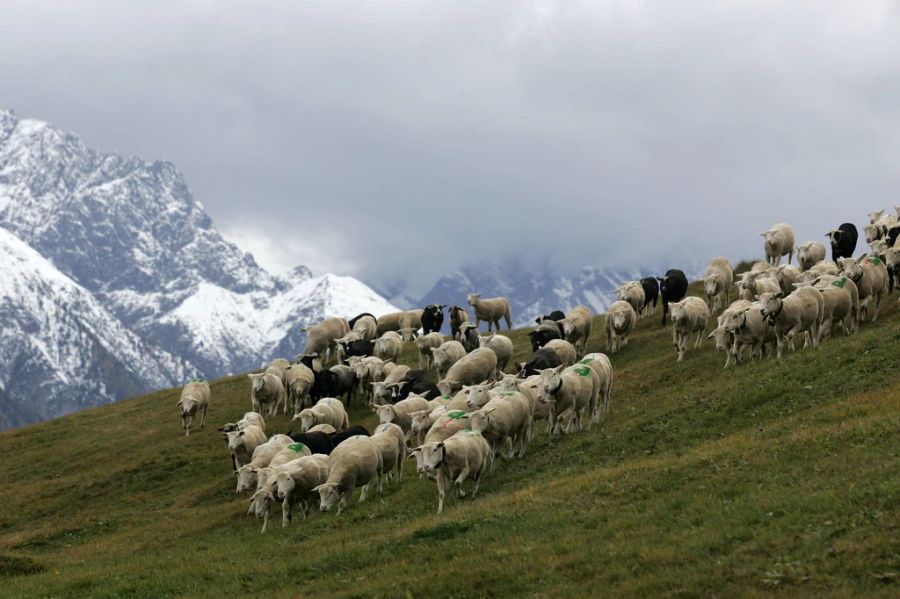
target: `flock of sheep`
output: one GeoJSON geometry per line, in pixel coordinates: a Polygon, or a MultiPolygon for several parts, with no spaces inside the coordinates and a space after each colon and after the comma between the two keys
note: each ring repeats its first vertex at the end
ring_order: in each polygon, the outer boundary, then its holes
{"type": "MultiPolygon", "coordinates": [[[[351,320],[333,317],[307,329],[308,343],[295,363],[278,358],[263,373],[251,374],[251,412],[219,429],[228,443],[239,493],[252,491],[250,510],[266,526],[274,503],[281,501],[283,527],[290,521],[293,507],[299,506],[304,517],[317,502],[321,511],[342,510],[358,486],[362,502],[374,490],[380,495],[384,478],[401,480],[406,459],[415,457],[418,473],[437,482],[438,512],[442,511],[446,492],[454,485],[459,497],[466,497],[465,482],[475,497],[482,476],[503,459],[522,458],[534,436],[536,422],[546,420],[551,447],[557,435],[590,428],[608,412],[614,377],[610,361],[604,353],[585,353],[594,315],[584,306],[543,316],[530,334],[533,353],[526,362],[511,366],[513,341],[499,333],[501,320],[511,325],[510,303],[504,298],[483,299],[477,294],[468,294],[475,321],[462,306],[449,306],[451,340],[440,334],[445,306],[439,305],[381,316],[362,314],[351,320]],[[354,397],[371,405],[381,422],[371,433],[362,426],[351,426],[342,396],[349,406],[354,397]],[[288,434],[265,435],[265,419],[280,409],[294,414],[288,434]],[[404,343],[415,343],[419,356],[418,370],[396,363],[404,343]],[[481,321],[488,322],[489,336],[477,334],[481,321]],[[430,383],[427,372],[435,371],[437,384],[430,383]]],[[[833,260],[825,260],[825,244],[815,241],[795,245],[793,228],[782,223],[763,233],[766,257],[735,279],[731,264],[724,258],[713,259],[702,280],[706,299],[687,297],[687,282],[682,272],[672,268],[663,278],[629,282],[621,286],[606,315],[606,351],[613,354],[625,346],[638,318],[663,299],[663,323],[670,310],[677,360],[683,360],[693,336],[695,348],[700,344],[713,314],[718,314],[716,326],[708,336],[726,356],[725,367],[775,354],[781,360],[785,346],[794,351],[794,337],[805,333],[805,346],[816,347],[839,327],[845,335],[858,331],[861,322],[876,320],[881,299],[891,292],[900,262],[900,206],[896,216],[873,211],[864,232],[872,250],[854,259],[857,231],[849,222],[828,233],[833,260]],[[790,265],[795,251],[800,266],[790,265]],[[730,301],[734,286],[739,299],[730,301]]],[[[183,429],[188,436],[196,415],[204,426],[210,393],[207,381],[193,380],[184,387],[179,403],[183,429]]]]}

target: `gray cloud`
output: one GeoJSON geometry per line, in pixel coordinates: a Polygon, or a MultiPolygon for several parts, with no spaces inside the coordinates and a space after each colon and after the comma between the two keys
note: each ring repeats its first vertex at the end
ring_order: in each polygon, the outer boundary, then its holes
{"type": "Polygon", "coordinates": [[[632,0],[599,2],[185,3],[25,3],[5,7],[0,26],[0,104],[78,133],[94,147],[176,162],[221,229],[278,269],[299,263],[383,281],[409,275],[420,288],[448,269],[481,256],[533,253],[570,266],[640,263],[722,254],[737,258],[762,252],[757,232],[780,220],[794,224],[800,239],[823,239],[824,231],[847,219],[862,224],[867,210],[896,204],[900,169],[900,15],[893,2],[677,2],[632,0]]]}

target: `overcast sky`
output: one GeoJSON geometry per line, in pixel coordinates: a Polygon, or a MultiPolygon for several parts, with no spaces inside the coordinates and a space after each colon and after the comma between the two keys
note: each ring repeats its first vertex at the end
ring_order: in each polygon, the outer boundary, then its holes
{"type": "Polygon", "coordinates": [[[302,263],[318,270],[354,274],[378,283],[408,276],[419,290],[453,267],[485,256],[534,255],[561,265],[657,264],[721,254],[734,258],[762,253],[758,232],[781,220],[795,225],[799,239],[824,239],[824,232],[847,219],[864,225],[866,211],[900,203],[900,4],[889,1],[652,1],[530,2],[518,1],[302,2],[4,2],[0,17],[0,105],[78,133],[93,148],[174,161],[222,231],[274,272],[302,263]]]}

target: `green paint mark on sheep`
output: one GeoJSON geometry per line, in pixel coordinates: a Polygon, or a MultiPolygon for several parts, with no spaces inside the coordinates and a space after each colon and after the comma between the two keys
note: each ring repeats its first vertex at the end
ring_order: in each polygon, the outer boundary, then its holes
{"type": "Polygon", "coordinates": [[[288,445],[287,448],[295,452],[300,452],[307,448],[306,447],[303,443],[295,443],[288,445]]]}
{"type": "Polygon", "coordinates": [[[868,257],[866,260],[867,263],[875,265],[880,265],[882,262],[880,258],[873,256],[872,257],[868,257]]]}
{"type": "Polygon", "coordinates": [[[577,364],[586,365],[591,364],[594,360],[594,358],[584,358],[578,362],[577,363],[577,364]]]}
{"type": "Polygon", "coordinates": [[[516,395],[515,394],[515,392],[510,391],[506,391],[499,394],[502,396],[509,397],[516,395]]]}
{"type": "Polygon", "coordinates": [[[842,277],[841,279],[836,280],[831,283],[831,285],[840,288],[844,288],[847,279],[846,277],[842,277]]]}
{"type": "Polygon", "coordinates": [[[574,368],[573,369],[577,374],[583,377],[587,377],[591,375],[591,370],[589,367],[585,366],[584,367],[574,368]]]}
{"type": "Polygon", "coordinates": [[[205,379],[201,378],[196,378],[191,380],[191,383],[206,383],[207,381],[205,379]]]}
{"type": "Polygon", "coordinates": [[[446,416],[452,419],[460,419],[468,416],[467,412],[460,410],[455,410],[447,413],[446,416]]]}

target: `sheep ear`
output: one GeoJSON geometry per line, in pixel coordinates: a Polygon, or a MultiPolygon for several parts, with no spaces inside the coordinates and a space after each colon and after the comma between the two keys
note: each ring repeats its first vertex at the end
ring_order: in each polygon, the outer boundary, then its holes
{"type": "Polygon", "coordinates": [[[707,339],[710,340],[714,338],[715,332],[719,329],[716,329],[708,335],[707,339]]]}

